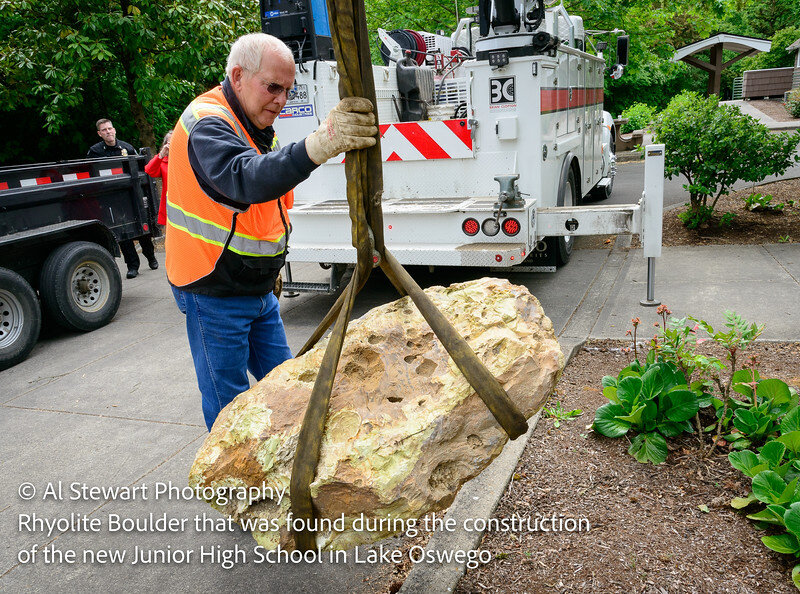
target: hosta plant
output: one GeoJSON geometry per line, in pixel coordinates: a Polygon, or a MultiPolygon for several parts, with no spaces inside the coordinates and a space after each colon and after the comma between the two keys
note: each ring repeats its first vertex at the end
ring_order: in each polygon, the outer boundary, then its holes
{"type": "MultiPolygon", "coordinates": [[[[749,519],[756,521],[761,528],[770,525],[779,526],[779,532],[761,537],[762,542],[770,549],[800,558],[800,489],[798,485],[800,477],[800,409],[797,405],[797,393],[787,387],[791,394],[793,406],[779,421],[779,436],[765,443],[758,453],[750,450],[745,450],[729,453],[729,460],[732,466],[752,479],[752,492],[746,497],[733,499],[731,504],[734,508],[743,509],[757,502],[764,506],[761,510],[747,515],[749,519]]],[[[794,585],[800,588],[800,563],[791,571],[794,585]]]]}
{"type": "Polygon", "coordinates": [[[710,406],[710,399],[691,390],[686,384],[685,376],[673,362],[655,362],[655,352],[651,351],[643,365],[636,361],[621,371],[617,377],[607,376],[602,379],[603,394],[611,401],[597,409],[593,429],[599,433],[611,438],[621,437],[631,432],[636,433],[628,450],[639,462],[661,463],[666,460],[668,451],[665,438],[693,431],[691,420],[702,406],[710,406]]]}

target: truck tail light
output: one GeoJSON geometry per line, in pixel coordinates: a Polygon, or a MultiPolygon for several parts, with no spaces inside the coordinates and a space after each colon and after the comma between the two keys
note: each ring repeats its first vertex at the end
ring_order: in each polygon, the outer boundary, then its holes
{"type": "Polygon", "coordinates": [[[513,218],[507,218],[502,225],[502,229],[505,234],[509,236],[515,236],[520,232],[521,228],[519,221],[513,218]]]}
{"type": "Polygon", "coordinates": [[[462,230],[466,235],[471,236],[475,236],[478,232],[480,230],[480,226],[477,220],[473,218],[468,218],[463,221],[462,226],[462,230]]]}

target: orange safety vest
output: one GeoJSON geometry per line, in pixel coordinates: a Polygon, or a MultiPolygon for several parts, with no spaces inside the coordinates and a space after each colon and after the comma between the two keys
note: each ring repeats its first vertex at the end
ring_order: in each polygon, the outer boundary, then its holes
{"type": "MultiPolygon", "coordinates": [[[[219,86],[196,98],[184,111],[175,128],[171,142],[168,174],[169,182],[167,197],[166,254],[166,268],[169,281],[176,287],[185,287],[212,274],[225,248],[243,256],[272,258],[285,256],[287,241],[286,231],[290,227],[287,209],[293,206],[293,190],[276,200],[250,205],[244,211],[218,203],[209,197],[200,186],[189,162],[188,151],[189,136],[194,126],[204,117],[217,117],[227,122],[241,139],[261,153],[234,113],[219,86]],[[285,228],[280,214],[286,221],[285,228]]],[[[273,142],[273,149],[278,147],[276,138],[273,142]]]]}

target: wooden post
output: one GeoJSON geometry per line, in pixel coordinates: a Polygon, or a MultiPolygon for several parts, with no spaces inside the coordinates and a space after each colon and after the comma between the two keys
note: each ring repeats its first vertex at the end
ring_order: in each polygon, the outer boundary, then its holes
{"type": "Polygon", "coordinates": [[[722,60],[723,58],[723,51],[722,44],[716,44],[710,48],[710,65],[712,68],[709,73],[709,80],[707,90],[708,95],[714,94],[719,95],[721,86],[721,76],[723,68],[722,60]]]}

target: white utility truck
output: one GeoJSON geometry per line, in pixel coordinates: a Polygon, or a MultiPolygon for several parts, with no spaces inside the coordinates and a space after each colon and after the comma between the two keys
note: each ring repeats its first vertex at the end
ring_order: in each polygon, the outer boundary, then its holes
{"type": "MultiPolygon", "coordinates": [[[[452,36],[411,31],[379,31],[385,65],[373,65],[383,162],[384,190],[382,201],[387,246],[402,265],[504,267],[551,271],[569,261],[575,235],[642,233],[643,203],[627,205],[589,205],[609,196],[613,188],[615,169],[613,118],[603,110],[604,75],[619,76],[627,59],[627,36],[617,37],[618,64],[608,70],[602,55],[606,42],[593,43],[591,34],[607,33],[585,31],[581,17],[570,16],[562,5],[546,8],[543,0],[480,0],[475,19],[463,19],[452,36]]],[[[328,162],[296,188],[288,262],[316,262],[340,270],[357,259],[352,244],[342,157],[328,162]]],[[[307,60],[297,51],[296,83],[286,106],[274,126],[281,144],[300,140],[315,130],[339,100],[337,62],[318,58],[307,60]]],[[[649,210],[658,221],[648,239],[660,249],[661,206],[649,210]]],[[[271,0],[262,0],[263,30],[276,33],[277,9],[271,23],[263,9],[271,0]]],[[[330,285],[291,283],[299,289],[324,290],[336,287],[333,276],[330,285]]],[[[663,161],[661,146],[647,152],[663,161]]]]}

